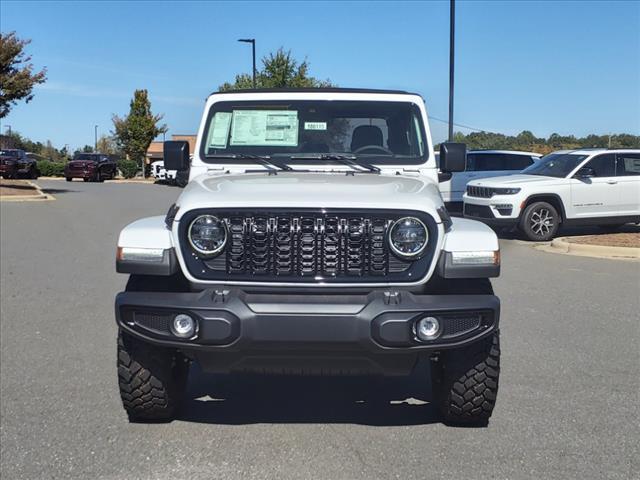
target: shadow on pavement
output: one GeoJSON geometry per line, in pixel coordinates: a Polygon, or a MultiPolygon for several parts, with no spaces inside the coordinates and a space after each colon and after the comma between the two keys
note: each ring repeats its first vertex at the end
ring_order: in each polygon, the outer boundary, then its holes
{"type": "Polygon", "coordinates": [[[203,373],[196,367],[191,367],[189,389],[178,420],[201,423],[236,425],[264,423],[349,423],[373,426],[391,426],[414,425],[437,423],[441,421],[435,406],[431,402],[430,378],[424,367],[419,366],[410,377],[389,378],[373,377],[293,377],[246,375],[216,375],[203,373]]]}
{"type": "Polygon", "coordinates": [[[58,188],[41,188],[41,191],[46,194],[56,194],[73,193],[77,193],[77,191],[75,190],[66,189],[58,188]]]}
{"type": "Polygon", "coordinates": [[[34,187],[30,185],[20,184],[6,183],[0,182],[0,187],[8,188],[16,190],[33,191],[36,189],[34,187]]]}

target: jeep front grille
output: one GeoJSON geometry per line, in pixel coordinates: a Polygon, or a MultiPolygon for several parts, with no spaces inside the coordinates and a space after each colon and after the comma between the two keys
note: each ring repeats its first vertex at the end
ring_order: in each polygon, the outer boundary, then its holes
{"type": "Polygon", "coordinates": [[[181,238],[186,240],[186,229],[191,220],[201,213],[210,213],[223,220],[227,227],[228,241],[224,252],[213,259],[202,259],[189,248],[187,241],[181,242],[183,255],[191,272],[195,277],[207,280],[254,282],[304,282],[347,283],[404,282],[418,280],[426,274],[437,242],[437,230],[435,222],[430,216],[419,212],[376,211],[358,212],[339,210],[321,212],[308,210],[290,211],[197,211],[186,214],[180,222],[181,238]],[[429,248],[422,258],[412,261],[406,261],[393,256],[388,247],[388,230],[395,220],[408,215],[420,217],[429,229],[429,248]]]}
{"type": "Polygon", "coordinates": [[[467,185],[467,195],[473,197],[486,198],[490,198],[493,196],[494,192],[493,188],[485,187],[467,185]]]}

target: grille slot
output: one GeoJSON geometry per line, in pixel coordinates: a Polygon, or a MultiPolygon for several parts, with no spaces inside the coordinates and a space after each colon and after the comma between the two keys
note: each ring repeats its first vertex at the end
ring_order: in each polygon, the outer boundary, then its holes
{"type": "MultiPolygon", "coordinates": [[[[319,275],[327,278],[342,275],[361,277],[365,275],[385,276],[389,271],[398,272],[406,270],[411,264],[389,255],[386,243],[386,232],[392,221],[381,218],[322,216],[305,215],[301,216],[278,215],[278,216],[235,217],[225,218],[231,243],[226,255],[226,269],[229,274],[239,274],[312,277],[319,275]]],[[[206,261],[208,267],[219,271],[222,266],[220,258],[206,261]]]]}
{"type": "Polygon", "coordinates": [[[487,187],[473,186],[467,185],[467,194],[472,197],[485,198],[490,198],[493,196],[494,192],[493,188],[487,187]]]}
{"type": "Polygon", "coordinates": [[[443,333],[443,337],[458,336],[471,331],[479,327],[481,320],[480,314],[475,316],[445,317],[445,324],[443,333]]]}
{"type": "MultiPolygon", "coordinates": [[[[430,216],[420,212],[381,210],[360,211],[340,210],[257,210],[215,210],[215,215],[226,223],[228,235],[227,246],[222,254],[213,258],[201,258],[189,248],[188,242],[181,242],[181,248],[188,267],[195,277],[219,281],[307,283],[318,282],[330,283],[405,282],[419,279],[424,276],[432,260],[437,240],[437,226],[430,216]],[[395,220],[410,215],[421,218],[429,230],[430,245],[422,257],[411,261],[400,259],[391,253],[388,246],[388,231],[395,220]]],[[[209,211],[191,211],[180,220],[181,237],[185,238],[189,222],[198,215],[209,211]]]]}
{"type": "Polygon", "coordinates": [[[464,205],[464,215],[473,217],[486,218],[495,218],[489,206],[477,205],[466,203],[464,205]]]}
{"type": "Polygon", "coordinates": [[[133,319],[136,324],[142,327],[155,332],[165,334],[170,333],[170,327],[171,315],[167,314],[146,313],[136,312],[133,319]]]}

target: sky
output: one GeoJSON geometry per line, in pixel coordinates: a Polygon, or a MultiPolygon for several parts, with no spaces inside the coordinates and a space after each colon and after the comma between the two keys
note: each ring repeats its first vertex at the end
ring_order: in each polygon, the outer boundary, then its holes
{"type": "MultiPolygon", "coordinates": [[[[68,143],[71,149],[94,142],[94,125],[98,125],[98,135],[113,131],[112,115],[126,115],[134,89],[148,88],[154,113],[163,113],[169,135],[195,133],[200,121],[205,98],[221,84],[251,70],[251,45],[236,42],[240,38],[256,38],[258,59],[282,46],[310,64],[310,74],[344,87],[389,88],[419,92],[426,100],[434,142],[446,139],[448,103],[449,1],[411,2],[116,2],[0,1],[0,30],[33,40],[28,49],[36,69],[46,66],[48,81],[36,89],[33,101],[16,106],[0,126],[3,134],[10,128],[36,141],[51,140],[59,149],[68,143]]],[[[456,1],[455,123],[466,126],[455,129],[469,134],[470,128],[512,134],[528,129],[538,136],[624,133],[640,134],[640,1],[496,2],[456,1]]]]}

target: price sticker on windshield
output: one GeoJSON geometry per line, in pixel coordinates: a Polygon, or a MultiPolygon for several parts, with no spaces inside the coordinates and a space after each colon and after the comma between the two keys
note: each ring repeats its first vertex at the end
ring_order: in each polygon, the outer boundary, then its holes
{"type": "Polygon", "coordinates": [[[327,123],[325,122],[305,122],[304,125],[304,129],[307,130],[323,130],[321,131],[327,130],[327,123]]]}

